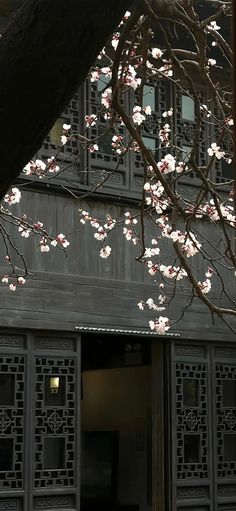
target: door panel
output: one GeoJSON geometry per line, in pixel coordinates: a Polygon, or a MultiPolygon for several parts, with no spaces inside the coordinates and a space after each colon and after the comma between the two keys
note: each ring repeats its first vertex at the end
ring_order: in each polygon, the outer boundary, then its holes
{"type": "Polygon", "coordinates": [[[34,337],[30,335],[15,336],[7,334],[0,336],[1,353],[0,358],[0,510],[26,511],[59,509],[71,511],[79,510],[79,453],[80,435],[79,431],[80,417],[80,339],[66,339],[55,337],[34,337]]]}
{"type": "Polygon", "coordinates": [[[172,386],[171,406],[172,470],[172,511],[185,509],[191,511],[227,511],[236,510],[236,361],[236,349],[204,344],[198,345],[193,343],[189,345],[181,343],[173,343],[171,351],[171,359],[172,371],[171,378],[172,386]]]}

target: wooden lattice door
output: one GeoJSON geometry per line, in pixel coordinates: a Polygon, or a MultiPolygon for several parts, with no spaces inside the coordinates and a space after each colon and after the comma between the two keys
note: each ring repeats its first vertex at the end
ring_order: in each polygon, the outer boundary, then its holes
{"type": "Polygon", "coordinates": [[[229,346],[223,346],[188,343],[173,343],[171,357],[171,387],[172,391],[171,402],[171,471],[172,511],[236,511],[236,348],[229,346]]]}

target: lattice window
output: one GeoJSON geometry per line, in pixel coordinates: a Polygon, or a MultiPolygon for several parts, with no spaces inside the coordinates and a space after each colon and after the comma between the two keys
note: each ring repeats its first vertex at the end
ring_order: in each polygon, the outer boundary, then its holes
{"type": "MultiPolygon", "coordinates": [[[[159,132],[160,128],[164,123],[163,113],[171,107],[170,98],[170,87],[167,80],[158,80],[153,78],[144,86],[143,95],[143,106],[151,106],[152,114],[147,116],[145,121],[141,126],[141,130],[143,141],[151,151],[157,162],[166,155],[169,150],[162,145],[159,138],[159,132]]],[[[137,191],[141,191],[143,187],[144,164],[142,156],[139,152],[132,153],[131,162],[131,190],[137,191]]],[[[135,96],[135,102],[139,105],[139,98],[138,93],[135,96]]]]}
{"type": "Polygon", "coordinates": [[[23,356],[8,355],[0,357],[0,487],[1,491],[8,490],[18,490],[23,489],[23,469],[24,435],[24,401],[25,379],[25,361],[23,356]]]}
{"type": "Polygon", "coordinates": [[[218,459],[217,468],[218,477],[236,477],[236,366],[232,366],[225,364],[218,364],[216,367],[216,402],[217,424],[217,455],[218,459]]]}
{"type": "MultiPolygon", "coordinates": [[[[233,154],[233,135],[228,127],[224,133],[223,138],[221,137],[220,147],[225,153],[225,157],[219,160],[215,158],[213,177],[217,183],[224,183],[228,181],[233,178],[234,174],[234,168],[233,163],[227,163],[227,159],[231,159],[233,154]]],[[[218,137],[223,124],[223,115],[221,110],[218,105],[214,103],[211,108],[215,118],[218,119],[218,124],[214,125],[212,122],[211,131],[211,142],[217,142],[218,137]]]]}
{"type": "Polygon", "coordinates": [[[76,134],[81,131],[82,125],[82,89],[81,87],[70,102],[68,106],[57,120],[45,140],[42,146],[36,156],[46,162],[47,158],[55,155],[61,171],[66,167],[66,171],[56,178],[59,182],[61,177],[64,180],[70,181],[76,183],[84,182],[84,173],[80,172],[82,164],[81,163],[81,158],[79,157],[80,149],[76,134]],[[65,145],[61,145],[61,137],[63,134],[63,124],[71,124],[71,133],[76,135],[72,136],[65,145]]]}
{"type": "Polygon", "coordinates": [[[191,364],[180,362],[176,364],[176,405],[177,427],[177,475],[178,479],[208,478],[208,437],[207,414],[207,370],[206,365],[201,363],[191,364]]]}
{"type": "MultiPolygon", "coordinates": [[[[105,188],[119,188],[124,190],[128,190],[129,180],[129,152],[119,156],[113,150],[111,144],[113,135],[122,136],[125,144],[127,141],[127,131],[124,125],[118,124],[116,121],[114,130],[110,129],[109,122],[104,117],[104,113],[101,113],[101,92],[106,84],[100,81],[96,82],[87,81],[87,91],[86,114],[94,114],[97,118],[96,125],[88,129],[88,136],[98,144],[98,151],[92,153],[88,153],[88,166],[89,170],[88,181],[89,185],[95,185],[103,181],[107,176],[108,171],[110,174],[104,183],[105,188]]],[[[127,97],[120,100],[127,111],[127,97]]]]}
{"type": "MultiPolygon", "coordinates": [[[[174,116],[175,114],[175,143],[180,149],[179,158],[184,161],[188,162],[188,156],[193,148],[196,131],[195,106],[194,101],[191,97],[177,90],[176,97],[176,102],[174,116]]],[[[202,166],[206,165],[208,129],[207,125],[204,119],[202,118],[200,123],[199,138],[196,161],[198,165],[202,166]]],[[[204,93],[199,91],[198,94],[200,103],[205,104],[205,98],[204,93]]],[[[188,178],[195,178],[196,176],[194,170],[188,174],[188,178]]]]}
{"type": "Polygon", "coordinates": [[[36,396],[35,419],[35,488],[41,488],[61,486],[70,487],[75,485],[75,417],[76,411],[75,407],[76,399],[75,385],[76,377],[76,362],[74,358],[59,359],[43,358],[36,358],[36,396]]]}

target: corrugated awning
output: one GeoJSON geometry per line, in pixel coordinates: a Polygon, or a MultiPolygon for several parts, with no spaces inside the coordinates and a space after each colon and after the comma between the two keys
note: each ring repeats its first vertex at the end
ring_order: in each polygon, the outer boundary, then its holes
{"type": "Polygon", "coordinates": [[[148,331],[142,330],[120,329],[109,328],[95,327],[78,326],[74,328],[76,329],[76,330],[84,333],[89,332],[110,334],[131,335],[146,336],[144,337],[151,336],[159,337],[159,338],[168,336],[171,337],[180,337],[180,334],[174,333],[166,333],[165,336],[161,336],[155,332],[151,332],[149,329],[148,331]]]}

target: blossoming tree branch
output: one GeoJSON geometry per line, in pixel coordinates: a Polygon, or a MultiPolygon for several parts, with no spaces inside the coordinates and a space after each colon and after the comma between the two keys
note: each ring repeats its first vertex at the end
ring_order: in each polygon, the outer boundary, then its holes
{"type": "MultiPolygon", "coordinates": [[[[206,9],[195,8],[193,1],[143,1],[138,2],[139,7],[125,11],[127,2],[119,2],[120,8],[114,18],[117,28],[98,56],[89,73],[90,83],[99,85],[100,105],[96,113],[88,111],[84,117],[84,131],[74,133],[69,124],[64,124],[58,152],[44,161],[33,158],[27,163],[17,156],[22,151],[18,142],[16,155],[18,166],[12,173],[9,182],[18,174],[22,164],[24,175],[36,179],[52,179],[65,172],[69,166],[60,164],[60,149],[72,140],[77,142],[80,152],[98,153],[104,135],[93,136],[93,128],[102,121],[110,148],[116,162],[109,171],[104,170],[102,180],[88,191],[87,195],[105,184],[111,174],[117,172],[125,156],[131,153],[142,162],[143,189],[138,208],[126,211],[122,218],[114,218],[108,213],[105,218],[94,218],[91,213],[80,208],[81,224],[89,224],[95,243],[99,243],[98,254],[103,260],[112,256],[112,232],[116,231],[130,243],[136,260],[144,265],[155,285],[153,296],[144,301],[140,296],[139,309],[150,308],[153,312],[153,318],[149,323],[151,329],[162,335],[179,319],[168,316],[168,306],[186,288],[190,303],[182,310],[182,316],[196,297],[208,307],[213,317],[218,316],[233,330],[232,318],[236,315],[235,298],[227,283],[235,279],[236,264],[235,241],[235,184],[230,172],[233,156],[232,74],[232,51],[225,27],[229,27],[232,10],[232,2],[202,2],[206,9]],[[178,131],[177,101],[171,101],[169,107],[156,107],[152,92],[164,85],[173,90],[182,103],[183,118],[192,121],[186,124],[191,133],[184,144],[178,131]],[[217,173],[220,164],[225,170],[225,178],[220,180],[217,173]],[[146,136],[146,126],[152,125],[151,138],[146,136]],[[211,225],[211,240],[206,234],[205,226],[211,225]],[[194,185],[192,196],[188,195],[191,178],[194,185]],[[123,17],[118,26],[118,19],[123,13],[123,17]]],[[[48,252],[53,246],[65,250],[69,243],[66,234],[49,235],[40,220],[34,221],[23,215],[19,218],[14,211],[14,205],[20,201],[21,193],[19,187],[13,186],[4,197],[1,213],[1,232],[6,248],[6,257],[10,270],[1,280],[14,291],[26,281],[28,273],[23,254],[19,253],[17,245],[8,232],[7,223],[13,224],[21,237],[37,237],[40,252],[48,252]],[[22,268],[16,268],[11,257],[12,248],[21,256],[22,268]]],[[[33,143],[29,151],[37,150],[51,125],[59,114],[58,103],[49,119],[45,110],[46,101],[43,107],[47,122],[33,125],[32,140],[36,137],[36,147],[33,143]]],[[[64,107],[79,80],[68,72],[68,90],[60,106],[64,107]]],[[[89,66],[94,62],[99,44],[87,58],[89,66]]],[[[98,42],[105,44],[109,32],[108,26],[98,42]]],[[[18,135],[27,133],[28,126],[19,127],[18,135]]],[[[7,186],[4,176],[2,190],[7,186]]],[[[73,189],[73,196],[80,199],[73,189]]],[[[81,77],[85,77],[86,65],[81,77]]],[[[51,85],[57,90],[57,83],[51,85]]]]}

